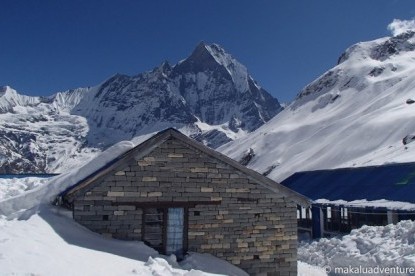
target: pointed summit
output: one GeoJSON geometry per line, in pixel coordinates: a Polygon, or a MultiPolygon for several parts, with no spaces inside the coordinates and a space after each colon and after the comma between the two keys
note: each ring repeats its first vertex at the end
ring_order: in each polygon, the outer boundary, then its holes
{"type": "Polygon", "coordinates": [[[203,51],[207,49],[206,47],[207,45],[204,41],[200,41],[194,50],[193,53],[199,51],[203,51]]]}
{"type": "Polygon", "coordinates": [[[202,72],[206,73],[209,72],[219,78],[229,80],[233,82],[237,90],[243,93],[249,90],[248,79],[248,73],[247,68],[225,51],[222,47],[217,44],[211,44],[209,45],[202,41],[196,47],[189,57],[175,66],[174,70],[176,74],[184,74],[189,73],[196,74],[202,72]]]}
{"type": "Polygon", "coordinates": [[[211,48],[204,43],[205,42],[200,42],[196,47],[188,58],[181,62],[175,67],[175,71],[182,73],[194,73],[210,71],[214,71],[226,74],[226,71],[222,64],[218,63],[214,56],[212,54],[208,49],[211,48]]]}

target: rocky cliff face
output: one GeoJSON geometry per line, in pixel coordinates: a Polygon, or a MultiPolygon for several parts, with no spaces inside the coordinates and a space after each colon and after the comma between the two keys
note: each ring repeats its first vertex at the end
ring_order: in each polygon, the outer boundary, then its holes
{"type": "Polygon", "coordinates": [[[0,94],[0,131],[2,135],[0,149],[0,171],[5,172],[55,172],[68,169],[92,158],[95,153],[121,140],[128,140],[140,135],[158,131],[172,126],[180,129],[188,135],[214,148],[254,130],[276,115],[282,108],[276,99],[259,86],[248,73],[246,68],[216,44],[210,45],[200,43],[189,57],[173,66],[165,62],[151,71],[132,76],[118,74],[99,85],[91,88],[81,88],[58,93],[48,98],[22,96],[9,87],[5,87],[0,94]]]}

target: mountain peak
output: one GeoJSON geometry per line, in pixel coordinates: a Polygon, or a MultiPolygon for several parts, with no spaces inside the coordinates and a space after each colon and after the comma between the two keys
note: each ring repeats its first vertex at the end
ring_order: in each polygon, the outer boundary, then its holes
{"type": "Polygon", "coordinates": [[[389,58],[394,55],[397,55],[403,52],[409,52],[415,50],[415,43],[414,38],[415,32],[411,31],[407,31],[396,36],[391,37],[382,43],[374,47],[371,51],[370,57],[376,60],[383,61],[389,58]]]}
{"type": "Polygon", "coordinates": [[[225,51],[222,47],[217,44],[207,44],[202,41],[196,47],[189,57],[178,64],[174,69],[178,74],[187,73],[211,72],[216,75],[220,75],[224,79],[232,80],[237,90],[243,93],[249,90],[248,80],[249,78],[247,68],[225,51]]]}
{"type": "Polygon", "coordinates": [[[10,87],[8,86],[2,86],[4,87],[0,87],[0,97],[2,97],[7,91],[10,87]]]}
{"type": "Polygon", "coordinates": [[[200,41],[197,45],[195,49],[194,48],[194,52],[198,50],[200,51],[201,49],[202,51],[206,49],[207,44],[203,41],[200,41]]]}
{"type": "Polygon", "coordinates": [[[4,96],[8,96],[8,97],[12,96],[19,95],[16,90],[15,90],[9,86],[2,86],[4,87],[0,87],[0,97],[4,96]]]}
{"type": "Polygon", "coordinates": [[[206,43],[202,41],[196,47],[192,53],[190,57],[196,58],[207,58],[209,57],[214,59],[214,61],[220,65],[227,67],[230,63],[233,63],[238,62],[219,45],[214,43],[212,44],[206,44],[206,43]]]}

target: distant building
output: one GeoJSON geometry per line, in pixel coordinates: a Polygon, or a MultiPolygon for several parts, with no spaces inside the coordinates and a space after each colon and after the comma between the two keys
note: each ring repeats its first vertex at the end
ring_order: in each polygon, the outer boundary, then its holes
{"type": "Polygon", "coordinates": [[[314,238],[325,236],[330,236],[349,232],[364,225],[385,225],[407,219],[415,219],[415,163],[403,163],[378,166],[297,172],[281,183],[287,187],[310,198],[313,202],[311,209],[298,206],[297,213],[299,232],[303,234],[308,234],[314,238]]]}
{"type": "Polygon", "coordinates": [[[112,238],[131,240],[140,240],[163,254],[175,254],[180,258],[188,251],[213,254],[238,266],[250,274],[273,275],[297,275],[297,205],[309,207],[309,199],[241,165],[237,162],[193,140],[173,129],[168,129],[157,134],[121,156],[114,156],[114,160],[109,164],[67,190],[63,195],[64,203],[73,210],[74,219],[91,230],[112,238]]]}

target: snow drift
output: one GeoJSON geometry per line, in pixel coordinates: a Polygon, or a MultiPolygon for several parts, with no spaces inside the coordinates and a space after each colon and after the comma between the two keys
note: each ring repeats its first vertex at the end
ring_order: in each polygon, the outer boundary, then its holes
{"type": "Polygon", "coordinates": [[[354,230],[348,235],[341,238],[323,239],[309,243],[304,243],[299,246],[298,255],[299,260],[314,265],[321,267],[328,266],[332,269],[336,267],[345,267],[349,266],[356,267],[360,266],[365,267],[385,267],[415,268],[415,221],[402,221],[395,225],[391,224],[386,226],[363,226],[362,228],[354,230]]]}

